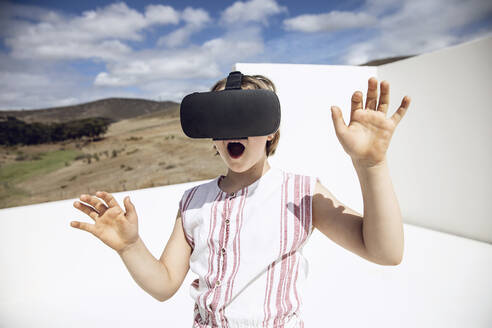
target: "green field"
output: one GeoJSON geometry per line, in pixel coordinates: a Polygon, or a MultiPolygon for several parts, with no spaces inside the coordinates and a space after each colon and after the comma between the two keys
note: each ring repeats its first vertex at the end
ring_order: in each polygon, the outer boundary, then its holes
{"type": "Polygon", "coordinates": [[[0,168],[0,182],[17,183],[25,180],[33,176],[44,174],[51,172],[65,166],[65,162],[69,163],[74,160],[77,155],[81,154],[83,153],[75,150],[59,150],[50,152],[41,153],[41,159],[35,160],[30,160],[8,164],[0,168]]]}

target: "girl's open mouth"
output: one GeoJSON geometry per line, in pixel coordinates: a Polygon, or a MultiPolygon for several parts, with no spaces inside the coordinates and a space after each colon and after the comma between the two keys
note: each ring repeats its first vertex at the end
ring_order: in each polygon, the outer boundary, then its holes
{"type": "Polygon", "coordinates": [[[227,145],[227,147],[229,154],[232,158],[239,158],[243,153],[245,149],[245,147],[242,143],[236,142],[229,142],[227,145]]]}

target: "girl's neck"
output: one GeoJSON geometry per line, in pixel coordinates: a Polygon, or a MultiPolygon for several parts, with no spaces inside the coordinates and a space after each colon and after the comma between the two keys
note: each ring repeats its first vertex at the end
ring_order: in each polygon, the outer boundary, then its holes
{"type": "Polygon", "coordinates": [[[233,171],[229,168],[227,174],[222,180],[220,184],[221,189],[226,192],[235,192],[240,189],[251,184],[256,181],[264,175],[270,168],[269,162],[265,158],[265,161],[260,161],[254,165],[249,169],[243,172],[238,173],[233,171]]]}

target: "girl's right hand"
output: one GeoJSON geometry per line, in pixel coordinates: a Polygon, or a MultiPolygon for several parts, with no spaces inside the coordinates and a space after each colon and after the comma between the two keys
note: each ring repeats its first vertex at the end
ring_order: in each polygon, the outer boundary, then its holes
{"type": "Polygon", "coordinates": [[[91,233],[107,245],[119,253],[135,243],[136,243],[139,237],[138,232],[138,219],[136,211],[128,196],[124,200],[124,204],[126,212],[121,208],[112,195],[103,191],[95,194],[105,201],[103,203],[99,198],[89,195],[81,195],[80,200],[91,205],[91,207],[77,201],[74,202],[73,206],[86,214],[95,221],[95,225],[83,222],[74,221],[70,222],[72,227],[87,231],[91,233]]]}

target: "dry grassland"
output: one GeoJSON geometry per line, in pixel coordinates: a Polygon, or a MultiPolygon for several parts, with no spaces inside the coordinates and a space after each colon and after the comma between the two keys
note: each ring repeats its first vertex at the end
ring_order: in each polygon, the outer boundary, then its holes
{"type": "Polygon", "coordinates": [[[179,117],[155,113],[149,115],[120,121],[111,125],[103,139],[94,142],[74,141],[61,143],[11,148],[4,147],[0,148],[0,175],[3,180],[0,184],[0,208],[10,207],[78,197],[82,193],[94,194],[98,190],[117,192],[214,178],[227,171],[219,155],[215,157],[211,139],[191,139],[184,135],[180,127],[179,117]],[[47,167],[35,166],[50,155],[53,159],[47,167]],[[13,165],[26,165],[30,171],[19,173],[13,165]]]}

